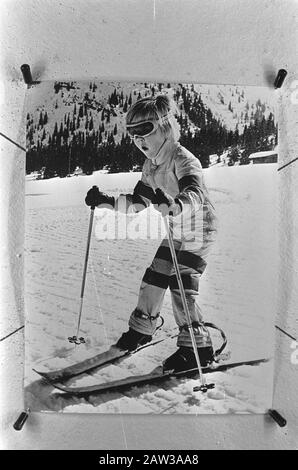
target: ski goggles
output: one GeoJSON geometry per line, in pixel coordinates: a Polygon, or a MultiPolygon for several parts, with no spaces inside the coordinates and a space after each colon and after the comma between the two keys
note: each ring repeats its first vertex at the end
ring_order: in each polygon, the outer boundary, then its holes
{"type": "Polygon", "coordinates": [[[161,118],[160,119],[152,120],[141,121],[137,123],[127,124],[127,130],[130,135],[135,139],[135,138],[140,137],[142,138],[147,137],[154,133],[157,129],[159,125],[163,123],[165,119],[169,117],[169,113],[161,118]]]}

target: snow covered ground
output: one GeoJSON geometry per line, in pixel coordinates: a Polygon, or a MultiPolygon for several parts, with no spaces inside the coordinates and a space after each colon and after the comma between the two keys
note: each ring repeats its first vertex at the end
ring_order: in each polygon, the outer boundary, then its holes
{"type": "MultiPolygon", "coordinates": [[[[215,372],[205,377],[217,385],[205,394],[192,391],[197,379],[172,379],[157,385],[145,385],[121,392],[92,394],[85,398],[65,396],[39,378],[32,368],[47,370],[60,368],[93,355],[116,341],[122,332],[127,330],[127,323],[130,313],[136,304],[140,282],[146,268],[150,263],[160,241],[142,236],[138,238],[104,239],[100,234],[104,216],[102,211],[96,210],[88,268],[80,335],[85,336],[86,344],[78,346],[69,343],[67,338],[76,333],[80,300],[80,294],[90,211],[84,203],[85,192],[94,184],[114,195],[131,191],[139,178],[139,173],[106,175],[99,172],[89,176],[44,180],[33,180],[28,176],[26,184],[26,237],[25,250],[26,332],[25,391],[27,405],[35,411],[122,413],[262,413],[271,406],[272,393],[273,361],[255,367],[243,366],[224,373],[215,372]]],[[[232,362],[273,356],[273,341],[277,278],[277,166],[273,164],[264,165],[212,168],[204,170],[207,185],[216,208],[220,223],[218,239],[201,282],[200,299],[206,321],[213,322],[225,330],[232,362]]],[[[134,374],[149,372],[176,349],[175,340],[169,339],[117,364],[72,380],[77,386],[112,380],[134,374]]],[[[169,293],[167,292],[162,312],[165,323],[160,335],[173,334],[175,330],[169,293]]],[[[219,336],[212,333],[215,347],[221,342],[219,336]]],[[[160,224],[159,215],[152,213],[153,222],[160,224]]],[[[145,221],[148,214],[144,211],[141,220],[145,221]]]]}

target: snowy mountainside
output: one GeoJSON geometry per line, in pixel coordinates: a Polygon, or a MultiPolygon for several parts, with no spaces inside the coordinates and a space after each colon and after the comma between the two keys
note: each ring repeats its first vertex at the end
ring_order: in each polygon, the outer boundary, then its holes
{"type": "Polygon", "coordinates": [[[211,87],[202,85],[195,85],[193,89],[202,94],[202,99],[204,103],[212,112],[215,117],[225,124],[228,129],[234,130],[238,125],[239,134],[243,132],[244,126],[249,124],[254,118],[257,113],[259,119],[263,116],[267,119],[270,113],[275,114],[272,89],[256,87],[247,87],[224,85],[215,85],[211,87]]]}
{"type": "MultiPolygon", "coordinates": [[[[56,131],[68,129],[64,134],[65,140],[71,141],[72,135],[80,131],[84,133],[100,131],[103,143],[112,133],[116,142],[119,142],[125,132],[125,114],[128,107],[139,98],[158,93],[166,93],[175,99],[183,116],[189,113],[184,109],[182,97],[190,100],[191,106],[202,106],[194,99],[200,97],[205,111],[210,110],[214,118],[218,120],[229,130],[235,130],[237,126],[240,133],[242,132],[245,124],[249,124],[255,115],[268,117],[270,112],[274,113],[272,106],[272,90],[254,87],[241,87],[210,85],[175,84],[107,82],[43,82],[31,89],[32,99],[28,100],[27,119],[27,147],[31,148],[39,144],[48,145],[50,136],[56,131]]],[[[192,126],[191,119],[188,120],[191,129],[192,126]]]]}

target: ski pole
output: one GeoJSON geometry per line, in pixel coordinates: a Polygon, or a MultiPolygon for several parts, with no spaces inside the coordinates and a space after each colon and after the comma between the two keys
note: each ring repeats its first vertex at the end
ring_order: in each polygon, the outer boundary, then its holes
{"type": "MultiPolygon", "coordinates": [[[[182,280],[180,272],[176,254],[170,224],[168,224],[166,217],[163,217],[170,248],[171,253],[176,276],[177,278],[178,284],[183,306],[187,319],[188,324],[188,328],[190,335],[193,349],[198,369],[201,386],[199,387],[195,387],[193,391],[199,391],[206,392],[209,388],[214,388],[214,384],[207,384],[204,375],[203,376],[200,360],[197,349],[194,333],[193,327],[190,314],[187,303],[186,297],[182,280]]],[[[169,216],[171,217],[174,215],[170,212],[169,216]]]]}
{"type": "MultiPolygon", "coordinates": [[[[88,234],[87,241],[87,245],[83,272],[83,276],[81,288],[80,301],[80,305],[78,322],[77,331],[76,335],[73,336],[68,338],[69,342],[77,344],[85,343],[85,339],[83,337],[79,337],[80,325],[82,313],[84,294],[86,277],[87,269],[89,254],[90,243],[92,230],[94,215],[95,206],[91,206],[88,234]]],[[[95,187],[97,186],[93,186],[93,188],[95,187]]]]}

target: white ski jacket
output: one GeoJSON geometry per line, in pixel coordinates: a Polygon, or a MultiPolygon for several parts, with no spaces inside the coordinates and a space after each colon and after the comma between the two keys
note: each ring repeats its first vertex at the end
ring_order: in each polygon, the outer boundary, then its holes
{"type": "Polygon", "coordinates": [[[200,161],[189,151],[178,143],[169,143],[165,147],[164,152],[154,161],[147,159],[143,166],[141,179],[134,188],[133,194],[120,195],[116,202],[115,208],[122,211],[125,206],[125,212],[132,213],[138,212],[149,206],[154,195],[154,191],[159,188],[174,198],[178,199],[182,206],[182,212],[174,218],[174,238],[187,242],[189,251],[195,251],[212,241],[217,229],[217,222],[214,209],[209,197],[208,191],[205,185],[204,178],[200,161]],[[123,204],[123,198],[125,198],[125,204],[123,204]]]}

